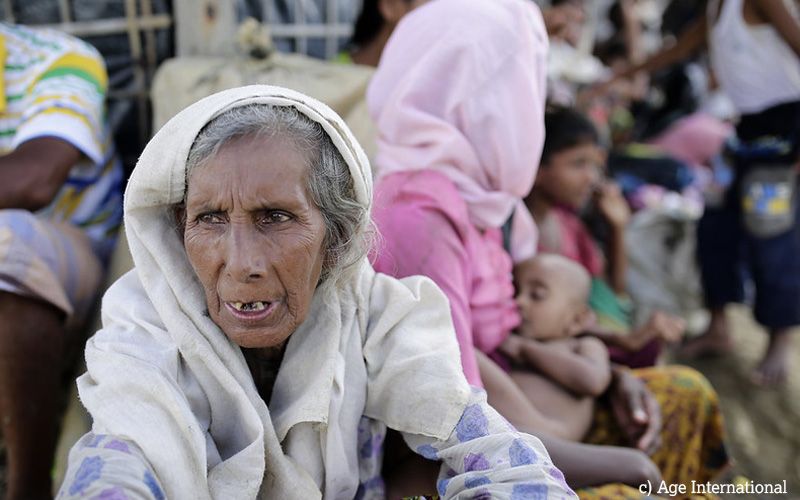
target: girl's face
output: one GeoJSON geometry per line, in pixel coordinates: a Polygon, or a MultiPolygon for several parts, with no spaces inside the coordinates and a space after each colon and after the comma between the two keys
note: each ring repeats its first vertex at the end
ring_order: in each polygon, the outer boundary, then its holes
{"type": "Polygon", "coordinates": [[[590,200],[593,192],[600,180],[605,157],[603,150],[593,143],[585,143],[562,150],[551,155],[548,162],[540,166],[537,175],[534,188],[552,202],[560,205],[564,205],[575,210],[581,210],[590,200]]]}

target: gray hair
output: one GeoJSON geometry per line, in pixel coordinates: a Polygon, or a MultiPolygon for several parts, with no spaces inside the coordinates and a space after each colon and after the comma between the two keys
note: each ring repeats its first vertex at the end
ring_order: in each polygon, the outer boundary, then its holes
{"type": "Polygon", "coordinates": [[[288,139],[308,159],[309,171],[307,188],[313,202],[322,214],[326,230],[324,245],[326,254],[319,283],[336,283],[356,268],[370,248],[374,234],[367,206],[357,201],[353,178],[346,162],[322,126],[293,107],[262,104],[251,104],[233,108],[224,112],[205,125],[193,143],[188,154],[186,175],[187,185],[193,171],[215,156],[223,146],[237,139],[250,136],[282,137],[288,139]]]}

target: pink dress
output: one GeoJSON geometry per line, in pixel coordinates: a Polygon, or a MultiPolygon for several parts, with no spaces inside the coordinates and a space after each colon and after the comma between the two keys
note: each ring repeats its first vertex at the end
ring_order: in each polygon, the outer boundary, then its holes
{"type": "Polygon", "coordinates": [[[474,348],[488,354],[493,353],[520,321],[514,298],[511,258],[503,248],[501,229],[478,230],[470,221],[467,206],[453,182],[442,173],[431,170],[397,172],[383,177],[377,185],[373,215],[381,236],[375,257],[374,267],[377,271],[400,278],[412,275],[424,275],[430,277],[448,297],[465,375],[471,384],[482,387],[474,348]]]}
{"type": "Polygon", "coordinates": [[[580,218],[568,209],[555,206],[550,212],[540,228],[540,235],[538,245],[539,252],[554,253],[561,255],[575,261],[580,264],[594,277],[603,276],[605,264],[603,255],[594,239],[580,218]]]}

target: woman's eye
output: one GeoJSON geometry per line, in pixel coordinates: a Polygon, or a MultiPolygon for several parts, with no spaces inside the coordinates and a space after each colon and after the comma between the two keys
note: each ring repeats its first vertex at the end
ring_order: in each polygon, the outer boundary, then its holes
{"type": "Polygon", "coordinates": [[[286,222],[290,220],[291,216],[283,212],[273,211],[275,212],[269,212],[265,214],[262,220],[264,224],[274,224],[286,222]]]}
{"type": "Polygon", "coordinates": [[[205,213],[198,215],[197,219],[200,223],[207,224],[219,224],[224,222],[224,217],[219,213],[215,213],[205,213]]]}

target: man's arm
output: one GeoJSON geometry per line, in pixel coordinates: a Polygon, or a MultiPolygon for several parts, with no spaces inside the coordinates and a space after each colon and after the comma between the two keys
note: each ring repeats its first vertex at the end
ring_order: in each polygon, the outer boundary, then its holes
{"type": "Polygon", "coordinates": [[[0,209],[14,208],[35,211],[48,205],[54,198],[66,180],[71,168],[81,157],[81,152],[67,141],[53,137],[39,137],[24,142],[13,151],[0,157],[0,209]]]}
{"type": "Polygon", "coordinates": [[[663,49],[641,62],[628,67],[616,73],[610,80],[587,89],[582,97],[583,100],[588,100],[607,93],[611,87],[616,81],[630,79],[641,72],[651,74],[687,59],[707,43],[707,16],[703,14],[690,24],[678,37],[676,42],[672,45],[663,49]]]}
{"type": "Polygon", "coordinates": [[[771,24],[784,40],[792,49],[797,56],[800,57],[800,25],[797,20],[790,12],[782,0],[757,0],[754,2],[756,8],[763,17],[771,24]]]}

